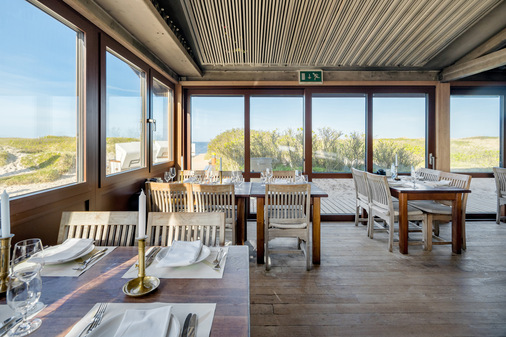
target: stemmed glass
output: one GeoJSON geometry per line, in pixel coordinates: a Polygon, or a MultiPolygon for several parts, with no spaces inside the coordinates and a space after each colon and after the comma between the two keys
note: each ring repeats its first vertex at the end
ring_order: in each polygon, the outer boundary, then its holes
{"type": "Polygon", "coordinates": [[[40,239],[28,239],[16,243],[14,247],[11,263],[11,273],[9,277],[8,287],[6,296],[8,305],[17,312],[21,313],[23,317],[23,321],[15,331],[9,336],[26,336],[39,328],[42,322],[40,319],[27,320],[27,314],[37,303],[41,295],[42,287],[42,281],[40,273],[44,265],[43,247],[40,239]]]}
{"type": "Polygon", "coordinates": [[[168,183],[170,180],[170,174],[167,170],[167,172],[164,172],[164,180],[168,183]]]}
{"type": "Polygon", "coordinates": [[[176,171],[175,167],[171,167],[170,169],[169,167],[169,176],[172,183],[173,179],[176,175],[176,171]]]}
{"type": "Polygon", "coordinates": [[[271,169],[270,168],[266,168],[266,183],[270,183],[272,179],[273,175],[273,173],[271,169]]]}

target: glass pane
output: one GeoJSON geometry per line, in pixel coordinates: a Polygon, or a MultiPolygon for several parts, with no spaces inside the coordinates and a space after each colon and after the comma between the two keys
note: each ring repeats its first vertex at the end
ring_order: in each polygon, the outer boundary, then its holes
{"type": "Polygon", "coordinates": [[[220,158],[221,162],[222,170],[244,170],[244,96],[191,96],[191,116],[192,128],[191,132],[192,142],[191,154],[192,158],[191,169],[198,170],[205,169],[210,165],[216,170],[220,169],[220,158]]]}
{"type": "Polygon", "coordinates": [[[152,146],[153,152],[153,164],[165,163],[173,160],[172,128],[173,112],[173,93],[170,88],[155,78],[153,79],[152,102],[152,115],[156,122],[156,130],[153,131],[153,142],[152,146]]]}
{"type": "Polygon", "coordinates": [[[500,160],[500,116],[501,96],[458,96],[452,95],[450,103],[450,135],[451,141],[450,154],[451,158],[450,163],[451,171],[460,172],[492,172],[492,167],[499,166],[500,160]]]}
{"type": "Polygon", "coordinates": [[[397,156],[398,166],[398,172],[409,173],[412,165],[416,168],[425,167],[426,121],[426,96],[422,94],[420,95],[384,95],[386,96],[376,95],[373,98],[373,173],[380,169],[390,169],[392,164],[394,164],[397,156]]]}
{"type": "Polygon", "coordinates": [[[106,152],[107,174],[117,173],[145,166],[143,147],[144,113],[145,73],[130,63],[107,51],[106,56],[106,152]]]}
{"type": "Polygon", "coordinates": [[[83,89],[77,74],[84,70],[77,61],[82,49],[82,32],[68,26],[25,1],[0,1],[0,40],[2,44],[0,48],[0,108],[1,113],[0,134],[0,190],[6,189],[11,196],[17,196],[83,181],[83,154],[81,150],[80,106],[82,98],[78,93],[83,89]]]}
{"type": "Polygon", "coordinates": [[[312,97],[312,143],[313,147],[312,162],[312,168],[313,172],[351,172],[352,167],[363,170],[365,169],[365,117],[366,99],[365,95],[355,97],[351,97],[332,95],[320,95],[312,97]]]}
{"type": "Polygon", "coordinates": [[[302,171],[303,165],[303,115],[304,109],[303,104],[303,97],[277,96],[252,96],[250,102],[250,119],[251,131],[250,140],[250,164],[251,172],[260,172],[268,168],[275,170],[298,170],[302,171]]]}

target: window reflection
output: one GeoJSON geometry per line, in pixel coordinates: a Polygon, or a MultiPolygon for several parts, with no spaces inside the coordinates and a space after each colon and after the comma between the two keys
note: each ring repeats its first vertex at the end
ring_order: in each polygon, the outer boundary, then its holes
{"type": "Polygon", "coordinates": [[[173,98],[173,94],[171,89],[160,81],[155,78],[153,79],[152,100],[152,115],[156,124],[153,131],[152,158],[154,164],[166,163],[173,160],[172,128],[173,112],[173,106],[172,102],[173,98]]]}

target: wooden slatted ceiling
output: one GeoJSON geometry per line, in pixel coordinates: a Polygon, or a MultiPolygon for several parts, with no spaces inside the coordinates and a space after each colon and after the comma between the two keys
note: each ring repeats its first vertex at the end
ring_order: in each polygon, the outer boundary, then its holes
{"type": "Polygon", "coordinates": [[[501,2],[501,0],[344,0],[337,1],[307,0],[180,0],[191,28],[194,40],[197,45],[196,51],[202,66],[236,66],[240,65],[260,67],[279,66],[305,66],[356,68],[367,67],[404,67],[421,68],[442,50],[501,2]]]}

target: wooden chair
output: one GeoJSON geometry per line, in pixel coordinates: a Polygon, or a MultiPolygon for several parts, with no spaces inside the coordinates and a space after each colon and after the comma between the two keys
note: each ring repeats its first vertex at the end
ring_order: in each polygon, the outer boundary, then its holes
{"type": "Polygon", "coordinates": [[[506,168],[493,167],[493,169],[495,180],[496,185],[497,201],[497,206],[496,223],[499,224],[501,219],[501,206],[506,205],[506,168]]]}
{"type": "Polygon", "coordinates": [[[91,238],[95,240],[95,245],[102,246],[133,246],[136,229],[138,222],[138,212],[134,211],[98,212],[91,211],[85,212],[63,212],[60,225],[57,244],[60,244],[68,238],[91,238]]]}
{"type": "Polygon", "coordinates": [[[237,219],[235,199],[235,190],[233,184],[216,185],[194,184],[192,186],[192,196],[195,207],[195,212],[225,212],[225,218],[226,228],[232,230],[232,244],[236,244],[236,237],[237,219]]]}
{"type": "Polygon", "coordinates": [[[418,170],[418,174],[426,181],[439,181],[439,179],[441,171],[427,168],[421,168],[418,170]]]}
{"type": "Polygon", "coordinates": [[[306,269],[311,270],[310,217],[310,193],[311,188],[310,184],[284,185],[266,184],[264,215],[265,220],[264,224],[265,228],[264,232],[265,252],[265,266],[266,270],[270,270],[271,265],[270,258],[270,253],[289,253],[298,252],[301,250],[274,250],[270,248],[269,240],[279,237],[289,237],[298,238],[299,242],[298,247],[300,247],[306,258],[306,269]]]}
{"type": "Polygon", "coordinates": [[[273,171],[273,181],[275,181],[275,179],[285,179],[289,181],[290,182],[294,182],[295,180],[295,171],[273,171]]]}
{"type": "MultiPolygon", "coordinates": [[[[388,231],[389,235],[388,248],[391,253],[393,250],[393,246],[395,227],[395,223],[398,222],[399,212],[399,206],[398,202],[393,202],[386,176],[366,173],[367,182],[370,198],[370,212],[368,218],[368,230],[369,236],[372,240],[375,226],[375,217],[382,219],[387,225],[384,229],[388,231]]],[[[424,216],[423,212],[408,205],[408,221],[424,221],[424,216]]],[[[414,241],[409,244],[416,244],[414,241]]]]}
{"type": "Polygon", "coordinates": [[[198,178],[203,179],[205,176],[205,171],[203,170],[180,170],[178,174],[178,180],[179,182],[183,182],[188,179],[193,178],[198,178]]]}
{"type": "MultiPolygon", "coordinates": [[[[425,249],[430,250],[432,249],[432,245],[450,244],[453,242],[442,240],[439,236],[439,222],[450,222],[452,219],[451,201],[442,201],[422,200],[420,201],[413,201],[409,204],[424,212],[424,226],[428,228],[424,230],[425,249]],[[432,235],[433,231],[437,239],[437,242],[432,242],[432,235]]],[[[471,176],[467,175],[453,173],[441,172],[440,175],[440,180],[449,181],[449,186],[469,189],[471,182],[471,176]]],[[[465,224],[466,208],[468,193],[463,193],[462,200],[462,234],[463,240],[462,245],[462,249],[466,250],[466,237],[465,224]]]]}
{"type": "Polygon", "coordinates": [[[190,241],[201,240],[205,246],[225,245],[225,214],[220,212],[210,213],[185,213],[181,212],[177,213],[148,212],[147,235],[152,246],[171,246],[174,240],[183,241],[190,241]]]}
{"type": "Polygon", "coordinates": [[[365,210],[369,216],[370,209],[369,211],[370,206],[369,193],[368,186],[367,188],[366,172],[362,171],[352,168],[351,170],[355,187],[356,195],[355,223],[355,226],[357,226],[359,222],[364,222],[368,221],[368,217],[364,218],[360,217],[360,214],[365,210]]]}
{"type": "Polygon", "coordinates": [[[175,183],[164,183],[146,182],[146,189],[147,211],[150,212],[189,212],[193,211],[193,205],[191,191],[191,184],[175,183]]]}

